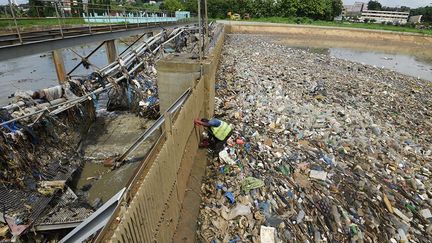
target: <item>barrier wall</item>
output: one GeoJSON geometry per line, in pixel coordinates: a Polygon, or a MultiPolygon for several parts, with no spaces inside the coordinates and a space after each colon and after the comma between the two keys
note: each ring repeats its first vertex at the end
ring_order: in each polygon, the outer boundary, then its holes
{"type": "Polygon", "coordinates": [[[178,21],[184,19],[190,18],[190,12],[184,11],[176,11],[174,17],[168,17],[166,13],[132,13],[122,14],[110,15],[107,13],[100,15],[96,14],[98,13],[88,14],[83,13],[82,16],[86,23],[125,23],[123,22],[132,23],[144,23],[167,22],[173,22],[178,21]]]}
{"type": "Polygon", "coordinates": [[[171,242],[177,225],[187,183],[193,163],[193,159],[198,149],[199,131],[194,127],[193,118],[213,115],[214,99],[214,85],[215,75],[224,38],[224,32],[222,28],[214,46],[211,50],[206,61],[203,65],[203,74],[192,89],[190,96],[179,111],[171,117],[165,114],[166,119],[162,135],[135,178],[131,186],[126,193],[124,199],[114,215],[101,234],[101,238],[97,241],[122,242],[171,242]]]}

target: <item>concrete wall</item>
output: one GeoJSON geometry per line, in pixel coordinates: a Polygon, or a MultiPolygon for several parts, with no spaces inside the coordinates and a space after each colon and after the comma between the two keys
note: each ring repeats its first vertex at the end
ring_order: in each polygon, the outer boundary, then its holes
{"type": "MultiPolygon", "coordinates": [[[[207,115],[213,115],[214,99],[214,85],[215,75],[223,42],[223,30],[203,67],[203,74],[195,84],[194,75],[196,63],[190,64],[191,75],[184,74],[181,80],[184,85],[194,83],[191,94],[178,113],[171,117],[165,114],[166,121],[164,125],[164,130],[155,147],[144,162],[127,191],[119,207],[103,231],[98,241],[121,242],[171,242],[178,222],[182,203],[184,199],[186,185],[193,165],[193,159],[198,149],[199,135],[199,130],[194,127],[193,119],[207,115]],[[187,80],[189,76],[193,80],[187,80]]],[[[167,84],[175,85],[176,77],[180,71],[186,71],[175,65],[175,58],[158,68],[171,66],[177,75],[170,75],[168,69],[162,71],[167,79],[167,84]]],[[[172,98],[168,95],[164,98],[162,94],[161,99],[172,98]]],[[[168,90],[165,94],[169,94],[168,90]]]]}
{"type": "Polygon", "coordinates": [[[160,109],[161,113],[165,112],[169,107],[183,92],[189,88],[194,86],[197,80],[200,76],[200,63],[195,59],[191,59],[190,53],[185,55],[177,56],[172,55],[157,62],[156,67],[158,74],[157,80],[158,86],[158,93],[160,101],[160,109]]]}

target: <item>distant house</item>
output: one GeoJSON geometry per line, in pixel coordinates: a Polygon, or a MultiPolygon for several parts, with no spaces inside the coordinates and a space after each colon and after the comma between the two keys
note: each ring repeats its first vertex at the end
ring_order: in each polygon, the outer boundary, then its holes
{"type": "Polygon", "coordinates": [[[356,17],[360,17],[362,12],[363,11],[367,11],[368,9],[367,3],[360,2],[356,2],[352,5],[344,5],[343,8],[342,15],[345,17],[349,18],[356,17]]]}
{"type": "Polygon", "coordinates": [[[415,23],[413,24],[420,23],[421,23],[421,20],[423,15],[417,15],[413,16],[410,16],[409,21],[409,23],[415,23]]]}
{"type": "Polygon", "coordinates": [[[363,21],[367,19],[369,20],[373,20],[377,23],[383,23],[390,22],[394,24],[406,24],[408,21],[409,16],[409,12],[400,12],[390,11],[386,11],[366,10],[368,11],[363,11],[361,14],[360,20],[363,21]]]}

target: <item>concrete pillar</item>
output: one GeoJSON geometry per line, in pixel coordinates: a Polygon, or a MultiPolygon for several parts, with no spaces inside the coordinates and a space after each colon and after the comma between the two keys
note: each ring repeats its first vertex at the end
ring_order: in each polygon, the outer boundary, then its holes
{"type": "Polygon", "coordinates": [[[53,60],[56,71],[57,77],[60,84],[63,84],[66,80],[66,75],[63,58],[62,54],[61,49],[57,49],[59,50],[54,50],[52,53],[53,60]]]}
{"type": "Polygon", "coordinates": [[[215,108],[215,79],[216,79],[215,75],[217,67],[218,62],[210,61],[208,61],[212,59],[209,59],[204,61],[203,66],[204,84],[205,96],[204,107],[204,111],[205,117],[213,117],[215,108]]]}
{"type": "Polygon", "coordinates": [[[163,114],[176,99],[186,90],[191,87],[194,87],[196,80],[199,79],[200,73],[200,66],[198,60],[192,59],[190,54],[185,54],[177,56],[168,56],[167,58],[160,60],[156,63],[156,67],[158,74],[158,89],[160,104],[160,113],[163,114]]]}
{"type": "Polygon", "coordinates": [[[115,40],[109,40],[105,42],[106,53],[107,55],[108,63],[111,63],[115,61],[117,57],[117,52],[115,44],[115,40]]]}

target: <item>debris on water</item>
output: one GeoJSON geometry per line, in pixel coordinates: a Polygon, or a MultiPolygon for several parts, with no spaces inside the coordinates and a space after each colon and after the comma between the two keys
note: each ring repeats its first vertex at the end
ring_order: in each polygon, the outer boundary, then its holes
{"type": "Polygon", "coordinates": [[[80,190],[85,192],[86,191],[90,190],[90,189],[92,186],[93,185],[89,183],[84,185],[83,185],[80,190]]]}
{"type": "MultiPolygon", "coordinates": [[[[11,95],[12,103],[0,108],[0,157],[2,173],[0,173],[0,202],[3,208],[4,217],[11,227],[4,240],[9,240],[10,233],[18,235],[24,232],[33,237],[38,229],[38,224],[50,227],[55,224],[61,230],[60,235],[66,232],[61,228],[81,222],[99,207],[112,191],[125,186],[139,164],[134,162],[140,161],[159,135],[158,131],[154,132],[136,153],[130,155],[135,157],[120,170],[109,172],[109,168],[103,168],[104,161],[110,167],[117,161],[105,159],[116,158],[116,144],[122,154],[126,144],[130,146],[136,136],[148,127],[140,124],[152,124],[152,120],[159,117],[159,100],[158,95],[156,63],[163,56],[183,52],[199,52],[195,33],[199,31],[192,26],[165,29],[159,34],[142,40],[121,55],[115,62],[95,71],[87,76],[70,76],[64,84],[38,90],[26,91],[18,91],[11,95]],[[100,124],[94,121],[111,121],[118,117],[118,133],[106,130],[109,124],[100,124]],[[94,149],[100,137],[104,138],[104,150],[94,149]],[[89,172],[83,169],[90,164],[94,164],[98,171],[89,172]],[[126,117],[125,113],[133,118],[125,122],[119,118],[126,117]],[[86,153],[91,144],[94,154],[86,153]],[[99,131],[89,136],[91,128],[99,131]],[[130,130],[127,125],[138,125],[130,130]],[[102,126],[94,128],[96,123],[102,126]],[[99,119],[108,117],[113,119],[99,119]]],[[[235,200],[238,196],[225,189],[228,200],[235,200]]],[[[89,67],[90,63],[86,61],[82,65],[89,67]]],[[[47,241],[46,235],[37,235],[47,241]]]]}
{"type": "Polygon", "coordinates": [[[94,210],[96,210],[101,206],[103,205],[102,199],[100,198],[96,198],[92,203],[91,205],[94,210]]]}
{"type": "Polygon", "coordinates": [[[228,141],[224,150],[216,156],[210,154],[210,163],[202,187],[202,201],[199,219],[198,238],[205,242],[224,242],[238,238],[242,242],[432,242],[432,145],[431,124],[432,90],[430,82],[402,75],[393,71],[329,57],[325,55],[287,47],[274,41],[271,36],[261,36],[229,34],[226,39],[217,76],[216,116],[234,125],[232,137],[228,141]],[[236,200],[228,200],[224,195],[228,191],[236,200]]]}

